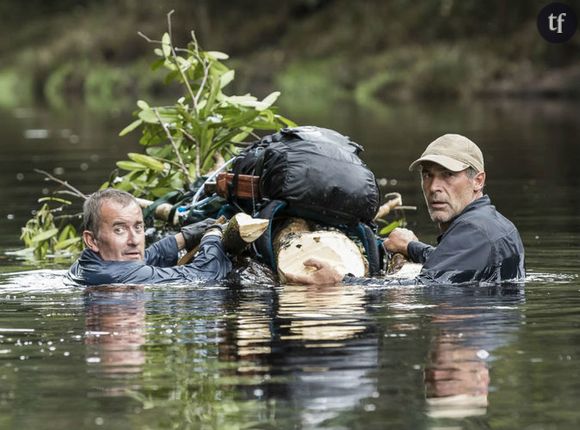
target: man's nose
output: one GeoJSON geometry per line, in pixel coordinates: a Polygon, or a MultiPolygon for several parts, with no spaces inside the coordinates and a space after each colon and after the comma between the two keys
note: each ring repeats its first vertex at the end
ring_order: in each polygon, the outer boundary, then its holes
{"type": "Polygon", "coordinates": [[[436,177],[432,177],[428,185],[428,190],[433,193],[442,190],[442,180],[436,177]]]}
{"type": "Polygon", "coordinates": [[[128,237],[128,243],[131,245],[139,245],[142,239],[142,235],[138,232],[132,229],[131,228],[128,237]]]}

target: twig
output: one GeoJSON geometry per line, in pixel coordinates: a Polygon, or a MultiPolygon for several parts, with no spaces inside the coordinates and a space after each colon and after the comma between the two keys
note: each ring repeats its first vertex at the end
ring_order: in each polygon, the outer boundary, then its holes
{"type": "Polygon", "coordinates": [[[209,73],[209,63],[205,60],[203,60],[203,66],[204,74],[201,82],[195,97],[194,107],[198,102],[207,81],[207,80],[209,73]]]}
{"type": "Polygon", "coordinates": [[[172,10],[167,14],[168,28],[168,33],[170,37],[170,47],[173,59],[179,73],[186,87],[189,94],[192,99],[193,106],[196,113],[198,109],[197,100],[191,87],[188,79],[185,75],[177,59],[177,55],[172,41],[173,40],[172,36],[171,15],[175,12],[172,10]]]}
{"type": "Polygon", "coordinates": [[[148,43],[162,43],[162,41],[158,40],[154,40],[150,38],[140,31],[137,34],[141,37],[145,39],[148,43]]]}
{"type": "Polygon", "coordinates": [[[166,125],[161,118],[157,109],[158,108],[152,108],[153,111],[164,131],[167,137],[170,141],[174,151],[178,159],[179,167],[184,175],[188,186],[188,188],[191,184],[191,178],[189,177],[189,173],[187,168],[182,158],[176,143],[173,138],[166,125]]]}
{"type": "Polygon", "coordinates": [[[196,139],[183,129],[179,129],[195,146],[195,152],[196,156],[195,163],[195,170],[196,178],[200,176],[200,146],[196,139]]]}
{"type": "Polygon", "coordinates": [[[43,175],[47,178],[63,186],[69,190],[70,190],[70,194],[81,198],[85,200],[89,197],[83,193],[76,188],[71,185],[66,181],[64,181],[54,176],[43,170],[38,169],[34,169],[35,172],[43,175]]]}

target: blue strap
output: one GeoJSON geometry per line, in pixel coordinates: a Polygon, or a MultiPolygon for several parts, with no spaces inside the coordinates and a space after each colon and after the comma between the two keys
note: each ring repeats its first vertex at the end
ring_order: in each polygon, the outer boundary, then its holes
{"type": "Polygon", "coordinates": [[[278,200],[271,201],[258,212],[257,216],[261,218],[270,220],[267,230],[254,242],[254,247],[258,255],[262,260],[262,261],[268,265],[274,270],[276,270],[276,261],[274,255],[272,242],[273,240],[273,223],[275,216],[281,212],[287,205],[286,202],[278,200]]]}

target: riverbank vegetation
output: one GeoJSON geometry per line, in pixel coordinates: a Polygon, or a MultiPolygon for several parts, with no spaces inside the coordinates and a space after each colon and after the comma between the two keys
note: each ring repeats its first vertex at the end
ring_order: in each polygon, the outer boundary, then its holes
{"type": "Polygon", "coordinates": [[[580,92],[578,81],[580,69],[578,36],[563,45],[548,44],[539,36],[534,22],[545,1],[525,0],[479,2],[475,0],[430,0],[418,3],[410,0],[353,2],[348,0],[216,1],[201,0],[194,2],[182,0],[143,2],[132,0],[63,0],[27,2],[24,9],[20,2],[9,0],[0,5],[0,13],[11,18],[0,32],[0,55],[3,59],[0,71],[1,102],[7,105],[23,97],[39,98],[57,106],[65,105],[68,97],[81,97],[91,106],[102,109],[149,94],[163,97],[167,91],[158,76],[143,72],[148,54],[147,44],[135,33],[161,34],[164,14],[175,8],[174,31],[176,43],[184,44],[192,27],[205,47],[230,53],[233,65],[243,77],[235,83],[235,92],[251,90],[264,97],[273,86],[284,92],[286,103],[303,103],[317,99],[356,98],[360,103],[419,98],[465,98],[485,96],[577,96],[580,92]]]}
{"type": "MultiPolygon", "coordinates": [[[[151,69],[165,69],[163,82],[167,85],[176,84],[182,90],[175,103],[156,106],[142,99],[137,101],[136,119],[120,132],[121,137],[136,130],[141,130],[140,144],[144,147],[144,153],[128,153],[129,160],[117,161],[117,168],[100,188],[111,187],[130,192],[133,196],[153,200],[170,194],[193,192],[200,188],[208,172],[222,167],[235,154],[236,146],[243,146],[247,139],[254,140],[259,137],[254,130],[276,131],[285,126],[295,126],[293,122],[278,114],[273,106],[280,92],[273,92],[261,100],[249,94],[228,96],[223,90],[234,81],[235,72],[223,63],[229,56],[223,52],[202,50],[194,32],[190,33],[191,40],[183,48],[174,43],[171,11],[167,16],[168,30],[157,41],[140,32],[141,37],[155,46],[154,52],[157,57],[151,69]]],[[[68,183],[45,172],[39,171],[61,187],[52,196],[39,199],[42,206],[23,228],[21,238],[26,246],[25,253],[40,259],[50,256],[75,255],[80,249],[80,230],[70,223],[71,219],[80,227],[77,205],[61,196],[72,195],[83,202],[86,196],[68,183]]]]}

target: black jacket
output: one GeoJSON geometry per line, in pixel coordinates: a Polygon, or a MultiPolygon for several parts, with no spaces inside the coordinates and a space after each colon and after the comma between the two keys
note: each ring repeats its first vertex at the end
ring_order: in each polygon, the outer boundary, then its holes
{"type": "Polygon", "coordinates": [[[79,258],[71,267],[68,274],[69,279],[83,285],[120,284],[151,284],[166,283],[178,281],[184,282],[199,281],[218,281],[224,279],[231,269],[231,263],[224,251],[221,240],[218,236],[210,235],[203,238],[201,242],[199,252],[192,262],[186,265],[176,266],[178,255],[178,247],[174,236],[167,237],[155,243],[145,250],[145,261],[136,262],[130,261],[106,261],[90,249],[84,249],[79,258]]]}
{"type": "Polygon", "coordinates": [[[423,284],[476,282],[497,283],[505,281],[523,281],[525,277],[524,258],[524,248],[519,234],[515,226],[497,211],[490,201],[489,197],[485,195],[468,205],[451,223],[449,227],[438,239],[438,245],[434,247],[417,241],[410,242],[407,248],[410,260],[424,264],[417,280],[423,284]]]}

